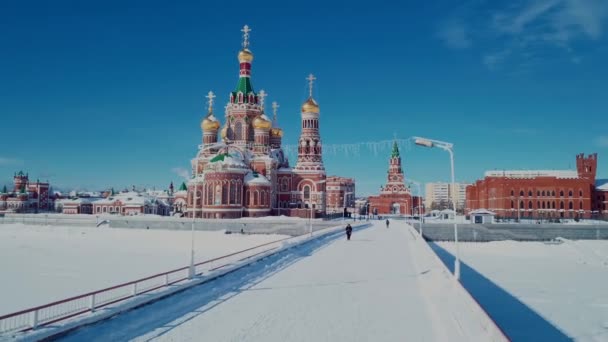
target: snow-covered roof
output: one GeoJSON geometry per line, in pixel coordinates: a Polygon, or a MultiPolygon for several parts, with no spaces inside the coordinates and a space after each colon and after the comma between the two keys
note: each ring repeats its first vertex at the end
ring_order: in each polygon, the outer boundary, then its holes
{"type": "Polygon", "coordinates": [[[578,173],[574,170],[504,170],[500,171],[497,170],[493,171],[485,171],[485,177],[495,177],[518,178],[528,178],[545,177],[568,178],[578,178],[578,173]]]}
{"type": "Polygon", "coordinates": [[[251,172],[250,172],[245,175],[245,176],[244,180],[245,184],[266,185],[270,186],[271,184],[269,180],[264,176],[259,174],[255,175],[251,172]]]}
{"type": "Polygon", "coordinates": [[[600,179],[596,180],[596,189],[602,191],[608,191],[608,179],[600,179]]]}
{"type": "Polygon", "coordinates": [[[472,215],[489,215],[494,216],[497,214],[489,210],[482,208],[481,209],[477,209],[470,212],[469,214],[472,215]]]}
{"type": "Polygon", "coordinates": [[[129,205],[140,206],[152,204],[155,199],[144,193],[144,195],[136,192],[130,191],[129,192],[121,193],[107,197],[107,198],[96,201],[95,204],[112,204],[116,202],[116,201],[120,201],[123,205],[129,205]]]}
{"type": "Polygon", "coordinates": [[[76,205],[81,204],[91,204],[96,201],[100,200],[100,198],[87,197],[83,198],[63,199],[57,201],[65,205],[68,204],[72,204],[76,205]]]}
{"type": "Polygon", "coordinates": [[[228,169],[244,169],[248,168],[241,157],[238,154],[220,153],[210,159],[209,163],[207,164],[207,168],[217,170],[218,168],[223,170],[228,169]]]}

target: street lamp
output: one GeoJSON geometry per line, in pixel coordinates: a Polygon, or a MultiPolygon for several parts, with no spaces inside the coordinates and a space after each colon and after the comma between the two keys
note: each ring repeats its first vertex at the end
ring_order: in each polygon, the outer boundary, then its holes
{"type": "Polygon", "coordinates": [[[452,193],[452,202],[454,213],[454,230],[456,253],[456,257],[454,267],[454,275],[456,279],[460,279],[460,258],[459,254],[458,233],[458,229],[456,219],[456,202],[457,200],[455,188],[454,162],[453,149],[453,144],[441,141],[418,137],[413,137],[415,144],[421,146],[431,148],[436,147],[444,150],[449,152],[450,156],[451,173],[452,193]]]}
{"type": "Polygon", "coordinates": [[[195,276],[194,255],[195,254],[194,249],[194,230],[195,222],[196,210],[195,212],[196,206],[196,204],[197,186],[195,181],[194,185],[192,213],[191,232],[191,258],[190,262],[188,278],[191,279],[195,276]]]}
{"type": "MultiPolygon", "coordinates": [[[[414,180],[410,179],[409,182],[417,186],[418,192],[418,209],[420,208],[422,196],[421,187],[421,183],[414,180]]],[[[420,209],[419,212],[419,233],[422,238],[422,215],[420,215],[420,209]]],[[[412,200],[412,207],[413,205],[413,198],[412,200]]],[[[412,210],[412,216],[413,214],[413,208],[412,210]]]]}

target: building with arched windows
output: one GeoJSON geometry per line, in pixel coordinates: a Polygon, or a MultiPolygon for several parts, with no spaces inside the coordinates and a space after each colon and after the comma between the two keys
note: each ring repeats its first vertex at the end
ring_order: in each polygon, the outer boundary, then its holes
{"type": "Polygon", "coordinates": [[[209,218],[230,218],[267,216],[271,214],[307,217],[326,213],[326,175],[322,157],[322,143],[319,129],[320,108],[313,96],[313,74],[308,77],[309,95],[301,107],[301,134],[298,143],[298,157],[295,166],[291,167],[282,147],[283,130],[277,124],[277,102],[272,102],[273,116],[272,120],[266,115],[264,102],[267,95],[263,90],[256,92],[252,86],[251,75],[253,54],[249,48],[249,27],[245,26],[242,31],[244,35],[243,48],[238,52],[239,77],[236,87],[230,94],[225,108],[223,128],[213,111],[214,94],[209,92],[208,114],[201,122],[203,140],[196,155],[192,160],[192,178],[187,182],[186,211],[188,217],[209,218]]]}
{"type": "Polygon", "coordinates": [[[591,218],[605,216],[608,212],[600,201],[604,193],[601,186],[596,187],[597,153],[586,156],[582,153],[576,156],[576,170],[547,170],[509,171],[489,171],[485,173],[485,178],[466,188],[466,213],[478,209],[487,209],[496,213],[497,217],[510,218],[572,218],[591,218]]]}
{"type": "Polygon", "coordinates": [[[5,185],[0,191],[0,212],[10,212],[25,213],[43,211],[49,211],[52,207],[52,199],[49,195],[49,191],[50,187],[48,182],[30,182],[28,174],[21,171],[15,173],[13,179],[14,185],[11,191],[5,185]]]}

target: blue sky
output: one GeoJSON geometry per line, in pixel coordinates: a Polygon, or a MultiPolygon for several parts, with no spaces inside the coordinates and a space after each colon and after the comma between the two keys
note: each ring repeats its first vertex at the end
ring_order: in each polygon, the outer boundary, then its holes
{"type": "MultiPolygon", "coordinates": [[[[608,2],[601,0],[540,0],[536,1],[430,1],[401,4],[341,2],[182,2],[178,5],[154,1],[56,2],[6,1],[0,3],[0,109],[2,136],[0,147],[0,184],[11,182],[13,172],[22,169],[61,188],[98,188],[136,186],[165,188],[170,181],[178,182],[201,141],[200,122],[205,113],[205,94],[212,89],[221,108],[236,85],[242,25],[251,26],[251,47],[255,56],[252,81],[255,91],[263,89],[269,94],[266,102],[279,101],[279,121],[285,132],[284,144],[295,144],[299,134],[299,109],[307,94],[306,76],[313,72],[318,78],[314,93],[321,107],[321,133],[327,152],[324,158],[328,173],[356,177],[359,194],[373,194],[385,180],[390,149],[377,146],[375,154],[369,143],[419,135],[455,143],[457,180],[472,181],[481,177],[486,169],[573,169],[577,152],[599,152],[599,178],[608,178],[608,84],[608,2]],[[330,152],[332,145],[363,143],[359,154],[330,152]]],[[[448,180],[448,154],[441,151],[401,145],[406,176],[423,182],[448,180]]]]}

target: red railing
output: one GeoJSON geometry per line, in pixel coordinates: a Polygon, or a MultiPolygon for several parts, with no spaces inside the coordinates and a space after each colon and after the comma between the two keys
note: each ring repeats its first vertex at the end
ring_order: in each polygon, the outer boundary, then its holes
{"type": "MultiPolygon", "coordinates": [[[[22,332],[34,329],[61,321],[80,315],[91,312],[134,297],[146,293],[189,280],[189,267],[187,266],[110,287],[54,302],[5,315],[0,317],[0,336],[7,334],[22,332]]],[[[304,234],[293,237],[288,237],[262,244],[222,256],[200,262],[195,264],[195,275],[199,275],[217,270],[276,249],[280,248],[282,243],[288,240],[306,240],[310,234],[304,234]]]]}

